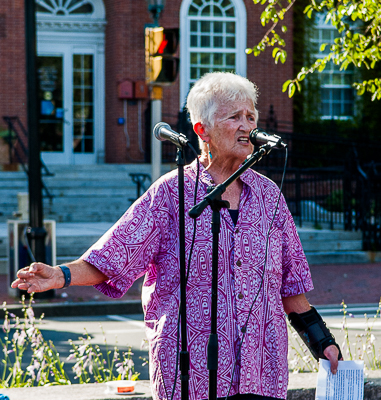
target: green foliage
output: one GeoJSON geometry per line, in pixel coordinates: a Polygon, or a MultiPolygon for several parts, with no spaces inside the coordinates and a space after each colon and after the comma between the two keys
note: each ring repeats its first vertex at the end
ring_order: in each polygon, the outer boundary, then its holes
{"type": "MultiPolygon", "coordinates": [[[[315,13],[322,13],[325,17],[325,22],[337,29],[339,36],[333,43],[327,43],[321,47],[330,46],[329,51],[323,58],[318,59],[306,66],[301,67],[295,78],[287,81],[283,86],[283,90],[291,97],[295,94],[296,88],[300,91],[300,83],[310,74],[323,71],[328,63],[333,63],[341,68],[339,70],[345,70],[349,67],[373,69],[378,65],[381,59],[380,39],[381,35],[381,13],[380,0],[324,0],[320,1],[310,0],[303,11],[306,18],[312,19],[315,13]]],[[[269,47],[274,47],[273,56],[277,64],[279,60],[284,63],[288,55],[285,49],[285,40],[274,30],[294,4],[295,0],[280,1],[270,0],[253,0],[254,4],[260,3],[266,6],[260,17],[263,26],[272,24],[261,41],[255,47],[245,50],[249,54],[259,55],[269,47]]],[[[372,100],[381,99],[381,78],[379,76],[372,79],[366,79],[353,84],[359,95],[369,92],[372,100]]]]}
{"type": "MultiPolygon", "coordinates": [[[[43,315],[36,321],[32,307],[33,296],[31,297],[28,305],[25,304],[25,296],[22,300],[24,317],[23,321],[8,311],[4,302],[3,309],[5,313],[3,328],[5,335],[4,341],[0,340],[1,351],[4,355],[0,372],[0,388],[9,388],[58,385],[68,385],[72,383],[69,379],[64,369],[64,364],[52,341],[47,342],[36,325],[42,321],[43,315]],[[27,368],[22,367],[26,364],[25,355],[26,350],[33,350],[27,368]]],[[[72,368],[79,383],[104,382],[126,378],[137,381],[139,373],[135,373],[131,349],[122,353],[115,346],[112,352],[108,347],[104,334],[104,344],[106,348],[106,358],[103,354],[99,346],[91,344],[89,335],[85,332],[86,336],[80,338],[81,344],[77,345],[70,341],[72,346],[71,355],[66,360],[75,359],[76,363],[72,368]]]]}
{"type": "Polygon", "coordinates": [[[334,191],[323,201],[323,206],[326,210],[334,212],[343,212],[344,210],[343,195],[343,191],[341,190],[336,190],[338,191],[334,191]]]}

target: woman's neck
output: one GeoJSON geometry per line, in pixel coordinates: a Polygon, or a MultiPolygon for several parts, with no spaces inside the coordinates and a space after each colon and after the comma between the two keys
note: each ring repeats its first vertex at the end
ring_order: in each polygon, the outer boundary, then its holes
{"type": "Polygon", "coordinates": [[[200,157],[200,161],[204,167],[212,177],[216,184],[222,183],[227,179],[235,172],[236,172],[243,161],[235,160],[227,160],[211,159],[208,154],[203,153],[200,157]]]}

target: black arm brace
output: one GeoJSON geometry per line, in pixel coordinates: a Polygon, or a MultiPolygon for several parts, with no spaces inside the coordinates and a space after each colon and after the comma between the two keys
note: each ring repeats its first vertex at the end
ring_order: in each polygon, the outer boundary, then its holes
{"type": "Polygon", "coordinates": [[[342,357],[339,345],[336,342],[334,337],[329,330],[319,314],[313,306],[310,311],[299,314],[292,311],[288,316],[291,326],[295,329],[310,351],[316,360],[320,358],[327,359],[324,355],[324,350],[331,345],[335,345],[339,351],[339,361],[342,357]]]}

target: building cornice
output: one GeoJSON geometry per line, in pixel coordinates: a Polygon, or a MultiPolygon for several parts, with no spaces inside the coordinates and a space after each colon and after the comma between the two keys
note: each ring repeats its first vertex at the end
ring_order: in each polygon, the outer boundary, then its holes
{"type": "Polygon", "coordinates": [[[68,20],[67,18],[59,20],[56,18],[52,19],[37,19],[37,28],[40,32],[42,31],[57,32],[82,32],[80,33],[89,32],[104,32],[105,30],[106,21],[102,19],[98,19],[90,20],[91,19],[81,20],[76,19],[68,20]]]}

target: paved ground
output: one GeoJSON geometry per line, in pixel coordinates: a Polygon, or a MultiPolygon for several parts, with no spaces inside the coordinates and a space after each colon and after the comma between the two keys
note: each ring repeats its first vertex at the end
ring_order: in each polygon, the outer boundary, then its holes
{"type": "MultiPolygon", "coordinates": [[[[348,304],[375,304],[380,301],[381,293],[381,263],[375,263],[373,264],[331,265],[323,265],[311,266],[311,271],[314,283],[315,289],[306,295],[310,302],[315,305],[339,305],[343,300],[348,304]]],[[[65,290],[57,290],[55,298],[50,300],[52,302],[75,302],[102,301],[115,301],[115,299],[111,299],[91,287],[70,287],[65,290]]],[[[0,275],[0,304],[5,301],[9,304],[18,303],[19,299],[9,296],[6,275],[0,275]]],[[[142,282],[142,278],[133,285],[133,286],[126,295],[121,298],[121,300],[140,299],[140,289],[142,282]]],[[[36,302],[46,302],[46,300],[36,300],[36,302]]]]}

